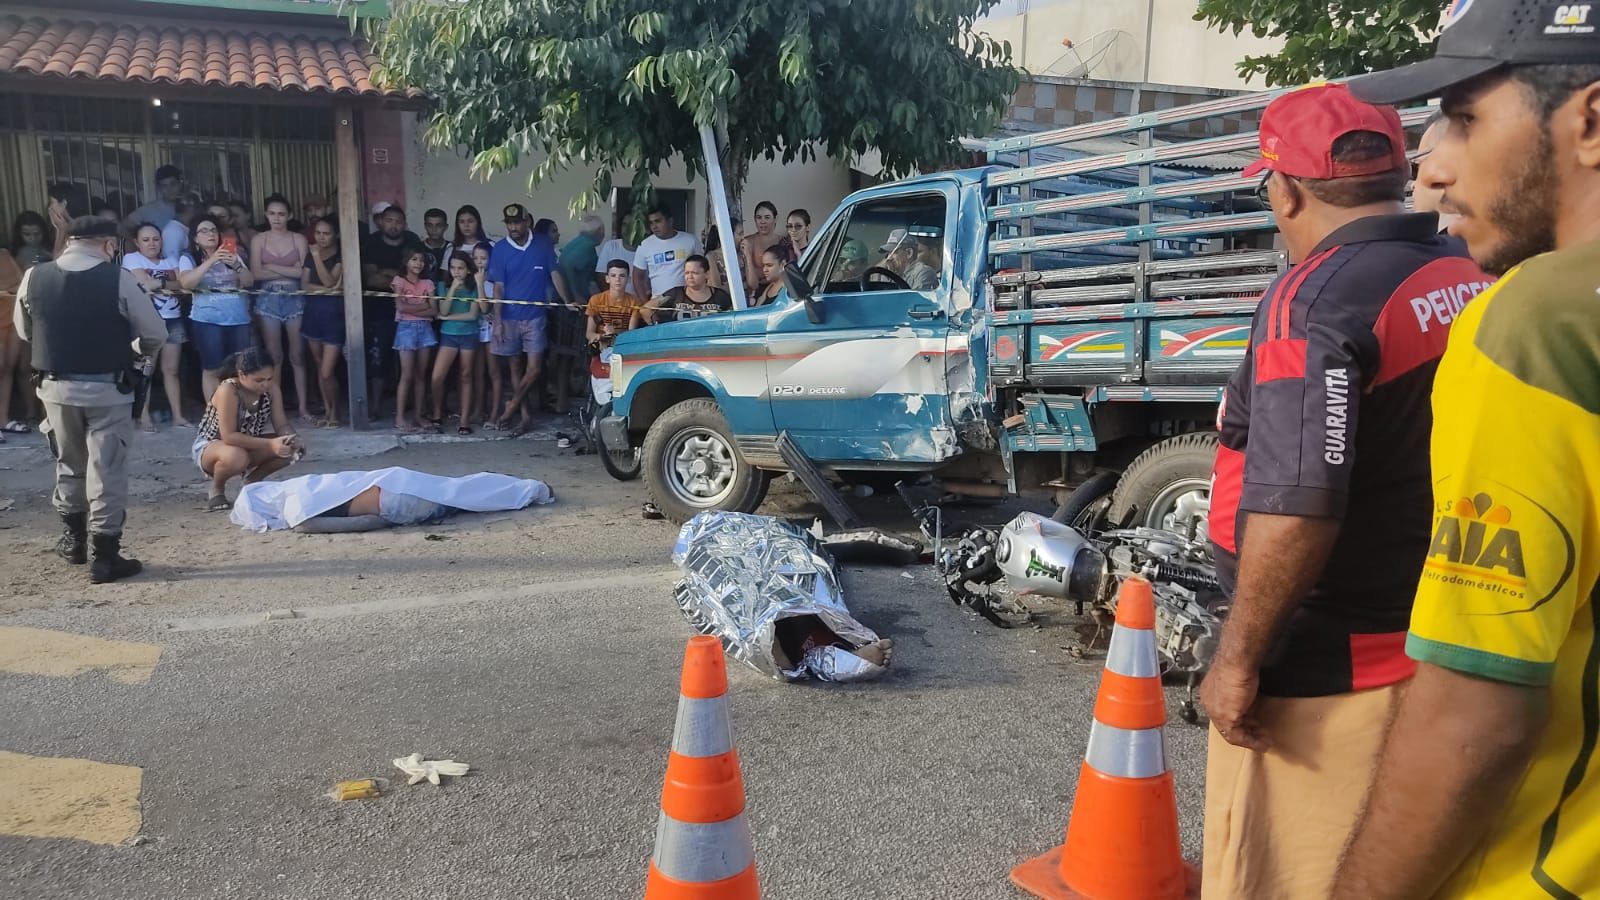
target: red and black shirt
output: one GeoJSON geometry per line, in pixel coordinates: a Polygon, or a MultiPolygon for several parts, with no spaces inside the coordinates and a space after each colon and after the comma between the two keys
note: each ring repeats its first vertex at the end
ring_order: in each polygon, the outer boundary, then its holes
{"type": "Polygon", "coordinates": [[[1273,696],[1323,696],[1382,686],[1408,678],[1414,667],[1404,653],[1405,634],[1431,527],[1430,394],[1433,378],[1455,314],[1492,281],[1466,255],[1463,243],[1438,233],[1434,214],[1368,216],[1339,228],[1266,290],[1255,312],[1248,352],[1226,389],[1219,417],[1219,448],[1213,475],[1210,534],[1224,591],[1233,596],[1247,512],[1340,519],[1342,523],[1331,557],[1312,590],[1292,614],[1261,672],[1261,693],[1273,696]]]}

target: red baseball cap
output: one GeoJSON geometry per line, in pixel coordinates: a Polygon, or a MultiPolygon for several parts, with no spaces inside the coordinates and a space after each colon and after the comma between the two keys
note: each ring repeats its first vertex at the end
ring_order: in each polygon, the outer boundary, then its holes
{"type": "Polygon", "coordinates": [[[1370,104],[1356,99],[1344,84],[1321,84],[1289,92],[1273,100],[1264,111],[1259,132],[1260,158],[1241,173],[1248,178],[1269,169],[1296,178],[1327,179],[1375,174],[1405,168],[1407,164],[1405,137],[1399,115],[1393,107],[1370,104]],[[1357,163],[1335,163],[1331,155],[1334,142],[1345,134],[1358,131],[1372,131],[1388,137],[1392,147],[1391,155],[1357,163]]]}

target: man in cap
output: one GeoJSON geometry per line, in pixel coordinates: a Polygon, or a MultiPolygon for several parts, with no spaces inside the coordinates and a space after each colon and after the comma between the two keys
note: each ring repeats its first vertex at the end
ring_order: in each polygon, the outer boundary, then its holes
{"type": "Polygon", "coordinates": [[[886,254],[882,265],[900,276],[912,290],[929,291],[937,289],[939,282],[939,273],[919,259],[920,249],[916,237],[906,228],[897,228],[892,230],[887,240],[879,249],[886,254]]]}
{"type": "Polygon", "coordinates": [[[1454,3],[1432,59],[1355,82],[1351,89],[1384,102],[1439,95],[1449,124],[1427,162],[1443,191],[1442,209],[1460,216],[1452,228],[1486,270],[1507,273],[1491,290],[1468,306],[1455,325],[1435,385],[1432,448],[1434,529],[1417,593],[1406,649],[1418,667],[1391,724],[1364,815],[1347,852],[1335,895],[1347,898],[1600,897],[1600,760],[1595,754],[1600,731],[1600,344],[1600,11],[1587,4],[1536,5],[1503,0],[1454,3]]]}
{"type": "Polygon", "coordinates": [[[119,245],[118,224],[95,217],[73,219],[66,248],[58,260],[35,265],[23,276],[13,317],[19,336],[31,344],[31,365],[46,414],[43,430],[57,462],[54,504],[65,526],[56,552],[73,565],[87,562],[92,547],[91,582],[102,583],[130,577],[142,570],[140,562],[120,556],[128,487],[127,463],[134,432],[132,372],[136,356],[153,356],[166,340],[166,326],[133,274],[111,261],[119,245]]]}
{"type": "Polygon", "coordinates": [[[1322,898],[1331,886],[1341,841],[1354,823],[1397,687],[1413,670],[1403,651],[1406,623],[1429,535],[1428,396],[1453,314],[1490,280],[1455,245],[1438,235],[1436,215],[1403,212],[1408,168],[1404,136],[1397,111],[1356,101],[1343,86],[1324,84],[1285,94],[1265,109],[1259,139],[1262,157],[1244,172],[1264,175],[1260,189],[1273,210],[1292,267],[1269,286],[1258,305],[1245,358],[1224,392],[1208,528],[1230,612],[1201,696],[1212,723],[1208,750],[1203,891],[1207,898],[1322,898]]]}
{"type": "MultiPolygon", "coordinates": [[[[503,219],[508,234],[494,245],[485,279],[494,284],[494,298],[545,304],[557,300],[568,301],[568,289],[560,268],[555,243],[548,231],[536,235],[530,231],[530,216],[522,204],[514,203],[504,206],[503,219]]],[[[525,434],[532,426],[533,410],[536,404],[532,389],[542,370],[542,356],[548,344],[547,331],[548,311],[545,306],[522,303],[495,303],[491,349],[496,366],[504,362],[509,370],[510,398],[493,420],[499,428],[513,428],[514,436],[525,434]]]]}
{"type": "Polygon", "coordinates": [[[847,283],[851,285],[858,284],[860,276],[868,269],[868,245],[863,241],[852,237],[845,240],[840,249],[835,272],[829,281],[847,283]]]}

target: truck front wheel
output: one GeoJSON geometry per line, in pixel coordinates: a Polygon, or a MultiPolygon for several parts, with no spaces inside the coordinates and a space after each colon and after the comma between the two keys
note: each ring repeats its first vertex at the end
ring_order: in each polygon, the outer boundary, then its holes
{"type": "Polygon", "coordinates": [[[1209,512],[1211,471],[1215,460],[1217,442],[1215,432],[1200,432],[1176,436],[1157,443],[1135,458],[1123,472],[1112,495],[1108,518],[1109,523],[1156,528],[1204,539],[1208,537],[1207,516],[1209,512]]]}
{"type": "Polygon", "coordinates": [[[683,401],[667,409],[648,429],[642,448],[645,481],[654,502],[668,519],[681,524],[701,512],[712,509],[746,513],[755,511],[766,495],[770,475],[744,460],[721,411],[712,399],[698,398],[683,401]]]}

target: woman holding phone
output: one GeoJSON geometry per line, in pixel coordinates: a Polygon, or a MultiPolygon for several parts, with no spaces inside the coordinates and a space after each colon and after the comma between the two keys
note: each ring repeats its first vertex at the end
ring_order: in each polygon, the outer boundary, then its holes
{"type": "Polygon", "coordinates": [[[213,395],[220,380],[217,372],[232,355],[252,345],[250,302],[240,291],[254,283],[253,275],[238,254],[236,239],[224,240],[224,225],[215,216],[208,214],[195,221],[191,254],[179,260],[179,284],[193,294],[190,323],[191,337],[201,358],[203,391],[208,398],[213,395]]]}
{"type": "Polygon", "coordinates": [[[274,406],[274,364],[266,351],[251,346],[227,358],[223,364],[227,378],[214,389],[192,446],[192,459],[210,481],[207,509],[213,511],[227,510],[231,505],[224,494],[228,480],[242,476],[246,484],[258,482],[304,456],[306,451],[282,411],[274,406]]]}
{"type": "MultiPolygon", "coordinates": [[[[150,296],[167,329],[167,339],[160,351],[158,361],[174,426],[187,427],[191,424],[183,415],[179,368],[182,346],[189,339],[179,298],[171,292],[179,286],[178,276],[180,257],[163,257],[163,241],[161,229],[151,223],[143,223],[135,231],[136,252],[125,254],[122,267],[134,273],[135,278],[150,296]]],[[[148,433],[156,430],[150,411],[150,402],[145,402],[141,418],[141,428],[148,433]]]]}

